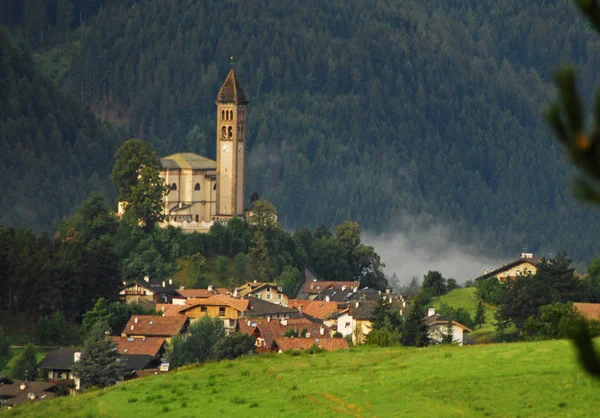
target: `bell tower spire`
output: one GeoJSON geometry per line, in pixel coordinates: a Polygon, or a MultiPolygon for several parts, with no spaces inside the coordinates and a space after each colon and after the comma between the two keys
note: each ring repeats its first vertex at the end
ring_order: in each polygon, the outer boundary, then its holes
{"type": "Polygon", "coordinates": [[[232,66],[217,96],[216,104],[217,108],[217,191],[216,196],[217,216],[242,216],[244,212],[244,180],[246,146],[245,142],[246,128],[246,107],[249,102],[238,79],[232,66]]]}

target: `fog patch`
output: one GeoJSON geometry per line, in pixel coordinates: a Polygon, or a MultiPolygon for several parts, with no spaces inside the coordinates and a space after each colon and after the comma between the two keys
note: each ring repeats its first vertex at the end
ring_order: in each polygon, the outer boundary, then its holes
{"type": "Polygon", "coordinates": [[[459,244],[452,239],[452,233],[450,229],[442,226],[432,226],[418,231],[413,228],[407,231],[374,235],[368,232],[361,233],[363,242],[372,246],[386,265],[384,270],[389,280],[394,273],[397,277],[397,283],[389,283],[395,287],[408,284],[414,276],[422,281],[423,277],[429,270],[438,271],[446,278],[454,278],[461,284],[468,280],[481,276],[485,269],[489,270],[500,266],[508,261],[510,257],[491,257],[487,255],[480,249],[459,244]]]}

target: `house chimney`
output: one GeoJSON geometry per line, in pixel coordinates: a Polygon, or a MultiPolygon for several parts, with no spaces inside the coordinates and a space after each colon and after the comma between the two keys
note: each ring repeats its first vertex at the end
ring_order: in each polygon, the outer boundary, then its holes
{"type": "Polygon", "coordinates": [[[286,318],[281,318],[280,323],[283,326],[287,326],[288,324],[288,322],[286,318]]]}
{"type": "Polygon", "coordinates": [[[303,311],[303,305],[299,305],[298,310],[301,315],[303,311]]]}
{"type": "Polygon", "coordinates": [[[271,321],[271,317],[269,314],[267,317],[267,322],[270,322],[271,321]]]}
{"type": "Polygon", "coordinates": [[[166,284],[165,281],[162,281],[162,287],[164,288],[166,284]]]}
{"type": "Polygon", "coordinates": [[[149,282],[150,279],[148,275],[144,276],[144,281],[149,282]]]}
{"type": "Polygon", "coordinates": [[[37,396],[36,394],[32,392],[33,393],[28,393],[27,398],[30,400],[34,400],[38,397],[37,396]]]}
{"type": "Polygon", "coordinates": [[[249,320],[248,319],[247,324],[250,328],[251,324],[251,321],[249,320]]]}
{"type": "Polygon", "coordinates": [[[134,325],[131,325],[131,331],[135,330],[134,329],[134,325]]]}
{"type": "Polygon", "coordinates": [[[238,291],[236,287],[233,292],[233,297],[236,298],[238,297],[238,291]]]}
{"type": "Polygon", "coordinates": [[[357,287],[354,287],[353,290],[354,293],[356,293],[358,289],[357,287]]]}
{"type": "Polygon", "coordinates": [[[172,279],[169,279],[168,283],[169,281],[169,285],[172,285],[173,283],[172,279]]]}
{"type": "Polygon", "coordinates": [[[355,308],[358,308],[360,303],[358,300],[355,304],[355,308]]]}
{"type": "Polygon", "coordinates": [[[26,385],[25,383],[21,383],[19,387],[20,390],[24,390],[26,389],[26,385]]]}
{"type": "Polygon", "coordinates": [[[325,333],[325,331],[324,327],[320,327],[320,334],[322,337],[325,333]]]}
{"type": "Polygon", "coordinates": [[[81,352],[75,352],[74,355],[74,362],[76,362],[80,361],[81,357],[81,352]]]}
{"type": "Polygon", "coordinates": [[[126,281],[124,281],[122,282],[123,286],[126,286],[127,285],[126,281]]]}
{"type": "Polygon", "coordinates": [[[436,314],[436,309],[434,308],[430,308],[429,307],[427,316],[430,317],[436,314]]]}
{"type": "Polygon", "coordinates": [[[327,295],[325,297],[325,302],[330,302],[330,297],[331,296],[327,295]]]}
{"type": "Polygon", "coordinates": [[[161,310],[164,314],[165,310],[165,307],[164,303],[161,307],[161,310]]]}
{"type": "Polygon", "coordinates": [[[134,323],[136,323],[137,324],[139,320],[139,318],[137,317],[134,318],[134,323]]]}
{"type": "Polygon", "coordinates": [[[208,291],[211,292],[213,291],[213,285],[211,284],[212,285],[208,285],[208,291]]]}
{"type": "Polygon", "coordinates": [[[346,285],[342,285],[341,291],[345,291],[347,288],[347,286],[346,285]]]}

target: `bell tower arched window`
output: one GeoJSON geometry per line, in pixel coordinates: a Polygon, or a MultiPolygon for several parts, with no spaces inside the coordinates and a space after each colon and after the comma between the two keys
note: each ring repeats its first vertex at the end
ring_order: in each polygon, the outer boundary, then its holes
{"type": "Polygon", "coordinates": [[[232,138],[233,136],[233,130],[231,126],[228,129],[228,138],[232,138]]]}
{"type": "Polygon", "coordinates": [[[222,138],[226,138],[227,136],[227,130],[225,126],[223,126],[221,130],[222,136],[222,138]]]}
{"type": "Polygon", "coordinates": [[[197,191],[201,190],[200,183],[196,183],[195,187],[194,188],[195,191],[197,191]]]}
{"type": "Polygon", "coordinates": [[[171,186],[171,190],[177,190],[177,184],[175,183],[174,182],[171,186]]]}
{"type": "Polygon", "coordinates": [[[213,186],[213,190],[216,190],[217,186],[216,182],[213,186]]]}
{"type": "Polygon", "coordinates": [[[233,111],[228,112],[230,113],[230,120],[233,120],[233,111]]]}

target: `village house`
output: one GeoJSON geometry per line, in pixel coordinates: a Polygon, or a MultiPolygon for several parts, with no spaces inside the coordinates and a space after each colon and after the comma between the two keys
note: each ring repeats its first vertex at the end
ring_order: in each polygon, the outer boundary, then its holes
{"type": "Polygon", "coordinates": [[[243,317],[244,313],[248,308],[249,301],[237,299],[228,296],[216,295],[208,298],[188,299],[188,306],[180,311],[181,314],[193,321],[198,319],[205,315],[215,318],[222,318],[227,333],[229,334],[235,331],[238,318],[243,317]]]}
{"type": "MultiPolygon", "coordinates": [[[[348,336],[352,336],[353,343],[358,344],[363,343],[366,337],[370,332],[372,328],[371,318],[381,296],[374,300],[356,300],[352,301],[347,309],[340,311],[336,318],[337,320],[336,324],[337,332],[341,333],[344,337],[348,336]]],[[[394,298],[391,294],[387,294],[386,297],[391,309],[396,311],[402,315],[407,303],[400,297],[394,298]]]]}
{"type": "Polygon", "coordinates": [[[186,332],[189,321],[188,317],[181,315],[173,316],[133,315],[130,319],[122,332],[121,336],[143,339],[149,337],[158,337],[166,339],[168,341],[174,336],[186,332]]]}
{"type": "Polygon", "coordinates": [[[336,314],[346,305],[339,306],[338,302],[314,300],[302,300],[292,299],[288,301],[288,306],[295,309],[303,315],[317,319],[324,322],[328,326],[334,326],[336,314]]]}
{"type": "Polygon", "coordinates": [[[58,388],[54,382],[44,382],[13,380],[8,378],[0,377],[0,408],[4,408],[9,409],[15,406],[54,398],[57,394],[58,388]]]}
{"type": "Polygon", "coordinates": [[[261,318],[284,319],[297,318],[302,315],[295,309],[286,306],[273,303],[257,298],[248,298],[248,307],[244,314],[244,318],[261,318]]]}
{"type": "Polygon", "coordinates": [[[297,299],[312,300],[316,299],[321,292],[329,290],[334,290],[349,293],[359,289],[360,281],[319,281],[315,278],[310,278],[313,276],[309,273],[305,281],[296,298],[297,299]]]}
{"type": "Polygon", "coordinates": [[[151,279],[146,275],[143,280],[137,280],[129,283],[125,282],[123,283],[124,287],[119,294],[128,303],[139,303],[150,302],[155,304],[160,303],[172,303],[173,299],[180,296],[177,292],[177,288],[173,284],[171,278],[168,281],[155,279],[151,279]]]}
{"type": "Polygon", "coordinates": [[[38,369],[44,370],[44,374],[49,382],[64,381],[68,384],[72,384],[76,390],[80,390],[80,379],[73,374],[73,369],[76,362],[80,361],[81,357],[81,348],[62,348],[49,352],[37,365],[38,369]]]}
{"type": "Polygon", "coordinates": [[[477,281],[492,277],[496,277],[501,281],[514,280],[517,276],[529,274],[536,274],[538,266],[542,259],[538,257],[534,257],[533,253],[521,253],[518,259],[503,265],[503,266],[495,269],[485,270],[483,275],[475,279],[477,281]]]}
{"type": "MultiPolygon", "coordinates": [[[[448,328],[449,320],[436,313],[435,308],[429,308],[425,319],[425,323],[428,328],[428,335],[432,343],[438,344],[444,342],[446,337],[448,334],[448,328]]],[[[462,346],[466,342],[466,337],[472,330],[456,321],[452,320],[452,342],[462,346]]]]}
{"type": "Polygon", "coordinates": [[[234,289],[233,293],[233,297],[240,298],[244,298],[253,297],[259,299],[265,300],[272,303],[288,306],[289,297],[283,293],[282,288],[273,282],[259,282],[256,281],[252,282],[248,282],[241,286],[234,289]]]}
{"type": "Polygon", "coordinates": [[[293,335],[298,339],[324,338],[326,339],[331,338],[333,330],[320,322],[304,317],[300,318],[273,320],[269,318],[263,319],[248,319],[243,321],[239,321],[238,331],[255,337],[256,352],[279,352],[279,348],[275,341],[277,339],[293,335]]]}

